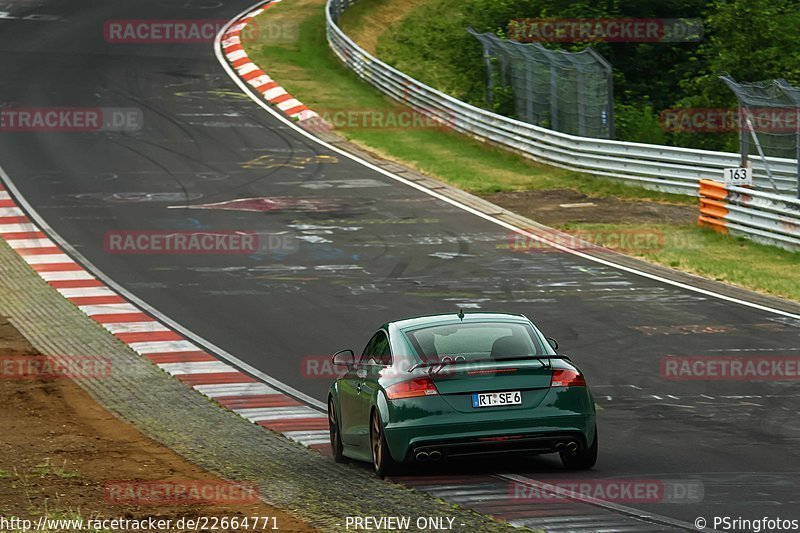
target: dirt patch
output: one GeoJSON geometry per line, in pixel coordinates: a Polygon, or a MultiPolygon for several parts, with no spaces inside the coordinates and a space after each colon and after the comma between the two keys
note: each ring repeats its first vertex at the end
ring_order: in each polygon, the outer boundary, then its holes
{"type": "MultiPolygon", "coordinates": [[[[0,447],[0,517],[37,520],[42,516],[52,519],[76,518],[145,520],[149,518],[173,520],[210,518],[206,526],[195,529],[210,531],[215,517],[219,521],[216,531],[266,531],[276,525],[282,531],[314,531],[311,527],[284,511],[262,503],[238,488],[235,481],[226,481],[193,465],[171,450],[142,435],[135,427],[118,419],[102,408],[68,378],[39,381],[0,378],[0,425],[4,433],[0,447]],[[160,495],[172,490],[175,495],[185,489],[195,503],[169,501],[160,495]],[[255,527],[252,518],[246,528],[241,521],[247,517],[270,517],[255,527]],[[230,519],[236,517],[240,527],[223,526],[223,517],[230,519]]],[[[0,362],[12,357],[37,355],[36,351],[5,318],[0,318],[0,362]]],[[[180,528],[172,525],[169,531],[196,530],[189,527],[180,528]]],[[[66,527],[51,527],[51,531],[66,531],[66,527]]],[[[238,487],[255,488],[242,482],[238,487]]],[[[0,530],[13,529],[0,524],[0,530]]]]}
{"type": "Polygon", "coordinates": [[[541,223],[550,226],[562,226],[575,223],[675,224],[693,224],[697,218],[697,206],[667,204],[649,201],[622,200],[615,198],[601,198],[591,197],[571,189],[552,189],[528,191],[495,193],[482,196],[488,201],[541,223]]]}

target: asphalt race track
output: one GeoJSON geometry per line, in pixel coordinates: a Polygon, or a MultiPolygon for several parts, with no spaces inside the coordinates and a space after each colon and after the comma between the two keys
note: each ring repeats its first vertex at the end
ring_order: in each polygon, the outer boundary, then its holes
{"type": "MultiPolygon", "coordinates": [[[[0,165],[22,195],[59,235],[107,276],[163,314],[254,367],[323,402],[330,376],[309,376],[307,359],[347,347],[359,350],[381,322],[410,315],[476,309],[525,313],[584,369],[598,399],[601,446],[598,467],[580,478],[693,480],[702,482],[702,502],[637,504],[638,509],[691,523],[699,516],[800,519],[800,388],[792,381],[669,381],[660,376],[663,356],[743,355],[792,356],[800,355],[799,321],[695,293],[553,250],[522,253],[505,250],[510,231],[397,182],[314,143],[265,112],[240,91],[215,58],[212,44],[112,44],[103,39],[104,22],[111,19],[229,19],[250,5],[248,1],[197,0],[0,1],[0,107],[132,108],[142,113],[143,125],[138,131],[62,132],[0,131],[0,165]],[[204,230],[256,231],[290,244],[252,254],[156,255],[106,253],[103,240],[108,230],[204,230]]],[[[564,474],[554,457],[515,462],[514,472],[536,480],[563,479],[564,474]]],[[[477,470],[461,464],[455,472],[480,474],[508,467],[500,464],[477,470]]]]}

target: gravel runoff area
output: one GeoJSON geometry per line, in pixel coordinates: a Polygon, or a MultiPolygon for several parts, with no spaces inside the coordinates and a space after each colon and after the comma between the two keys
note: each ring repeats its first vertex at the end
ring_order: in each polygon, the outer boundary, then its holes
{"type": "Polygon", "coordinates": [[[345,530],[346,518],[359,516],[444,517],[453,518],[454,529],[465,531],[510,531],[514,528],[471,511],[458,508],[422,493],[375,477],[370,468],[357,464],[341,465],[278,434],[262,428],[219,406],[164,372],[134,352],[90,319],[37,276],[5,242],[0,241],[0,311],[30,342],[37,351],[46,356],[103,356],[111,360],[111,373],[105,378],[76,380],[99,404],[120,418],[133,424],[146,435],[167,446],[193,463],[227,479],[257,483],[264,501],[292,513],[315,527],[327,530],[345,530]]]}

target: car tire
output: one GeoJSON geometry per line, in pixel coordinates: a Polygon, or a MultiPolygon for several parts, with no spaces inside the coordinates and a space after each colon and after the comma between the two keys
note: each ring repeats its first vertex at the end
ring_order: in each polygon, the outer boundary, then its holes
{"type": "Polygon", "coordinates": [[[560,452],[560,456],[563,466],[570,470],[585,470],[590,469],[595,466],[598,453],[598,434],[596,426],[594,442],[588,448],[582,447],[575,452],[560,452]]]}
{"type": "Polygon", "coordinates": [[[333,398],[330,398],[328,404],[328,416],[331,450],[334,461],[338,463],[346,463],[347,459],[343,454],[343,446],[341,436],[339,423],[333,398]]]}
{"type": "Polygon", "coordinates": [[[373,465],[375,472],[380,478],[384,478],[388,475],[397,473],[398,469],[398,465],[392,457],[387,445],[383,425],[377,410],[373,410],[370,420],[370,442],[373,460],[373,465]]]}

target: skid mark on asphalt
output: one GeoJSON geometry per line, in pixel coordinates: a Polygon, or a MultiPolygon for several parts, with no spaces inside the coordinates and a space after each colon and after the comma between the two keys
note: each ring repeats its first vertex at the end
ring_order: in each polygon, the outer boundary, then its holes
{"type": "Polygon", "coordinates": [[[243,198],[205,204],[185,205],[169,205],[168,209],[202,209],[259,212],[281,211],[304,212],[322,212],[336,209],[336,203],[330,199],[286,197],[255,197],[253,198],[243,198]]]}
{"type": "Polygon", "coordinates": [[[272,155],[264,155],[240,164],[243,169],[267,169],[276,168],[283,169],[287,168],[304,169],[310,165],[333,164],[338,163],[338,158],[334,156],[322,155],[306,156],[276,157],[272,155]]]}
{"type": "Polygon", "coordinates": [[[187,91],[175,92],[174,95],[176,97],[193,100],[201,100],[206,103],[210,98],[217,99],[227,99],[237,101],[249,100],[250,98],[240,92],[214,89],[214,90],[187,91]]]}
{"type": "Polygon", "coordinates": [[[360,225],[403,225],[432,224],[437,225],[441,223],[441,220],[437,218],[418,218],[414,217],[396,218],[359,218],[355,220],[352,218],[328,219],[317,220],[315,219],[294,219],[291,224],[334,225],[348,225],[356,222],[360,225]]]}
{"type": "Polygon", "coordinates": [[[781,348],[736,348],[714,349],[706,349],[702,351],[709,352],[783,352],[800,351],[800,347],[785,347],[781,348]]]}
{"type": "Polygon", "coordinates": [[[704,324],[664,325],[652,326],[648,325],[630,326],[629,327],[647,336],[662,335],[685,335],[708,334],[725,334],[750,329],[757,329],[762,331],[777,332],[783,332],[790,331],[795,325],[776,320],[766,323],[734,324],[720,324],[716,325],[704,324]]]}
{"type": "Polygon", "coordinates": [[[304,188],[316,190],[333,189],[353,189],[383,187],[389,187],[390,184],[373,179],[367,178],[362,179],[351,179],[300,181],[289,181],[277,182],[278,185],[292,185],[304,188]]]}

